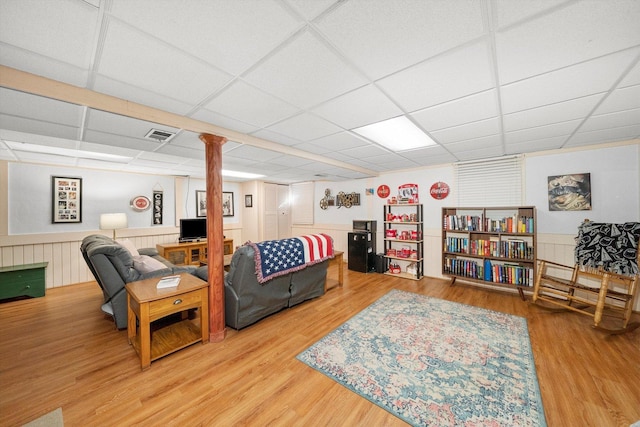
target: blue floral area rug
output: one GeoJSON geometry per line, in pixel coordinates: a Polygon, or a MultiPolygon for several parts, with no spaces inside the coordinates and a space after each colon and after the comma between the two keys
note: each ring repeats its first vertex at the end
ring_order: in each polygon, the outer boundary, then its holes
{"type": "Polygon", "coordinates": [[[298,355],[298,359],[410,424],[419,426],[546,426],[527,325],[525,318],[428,297],[410,292],[393,290],[298,355]]]}

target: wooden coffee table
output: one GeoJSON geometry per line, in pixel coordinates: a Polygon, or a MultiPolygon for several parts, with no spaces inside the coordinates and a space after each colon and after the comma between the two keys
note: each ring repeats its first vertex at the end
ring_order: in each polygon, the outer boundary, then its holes
{"type": "Polygon", "coordinates": [[[140,357],[142,370],[148,368],[153,361],[197,342],[208,342],[209,334],[208,283],[188,273],[181,273],[179,286],[173,288],[157,289],[156,286],[160,278],[153,278],[129,283],[125,286],[128,294],[128,340],[140,357]],[[199,309],[199,326],[190,319],[184,319],[167,325],[151,333],[151,322],[164,318],[172,314],[179,313],[191,309],[199,309]]]}

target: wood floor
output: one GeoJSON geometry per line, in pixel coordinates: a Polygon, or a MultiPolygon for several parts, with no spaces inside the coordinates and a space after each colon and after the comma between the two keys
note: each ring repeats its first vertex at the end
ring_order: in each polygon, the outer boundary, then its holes
{"type": "Polygon", "coordinates": [[[402,421],[295,359],[297,354],[393,288],[523,316],[527,319],[548,426],[627,426],[640,420],[640,329],[625,335],[607,337],[589,327],[591,318],[573,313],[551,313],[523,301],[515,294],[490,291],[458,283],[451,288],[446,281],[426,278],[418,282],[373,273],[365,274],[345,270],[345,287],[332,289],[322,297],[276,314],[240,331],[228,329],[227,338],[221,343],[198,344],[154,362],[148,370],[141,371],[138,357],[127,343],[126,331],[116,331],[112,322],[100,314],[101,293],[95,282],[47,290],[46,297],[0,304],[0,426],[19,426],[61,406],[66,426],[168,426],[388,426],[405,425],[402,421]]]}

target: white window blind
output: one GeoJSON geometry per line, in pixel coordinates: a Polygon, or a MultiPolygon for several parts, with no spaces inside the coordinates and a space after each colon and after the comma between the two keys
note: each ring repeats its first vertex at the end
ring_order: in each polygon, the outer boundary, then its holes
{"type": "Polygon", "coordinates": [[[503,206],[518,206],[523,204],[522,196],[523,172],[522,156],[510,156],[508,157],[478,161],[463,162],[455,165],[458,199],[458,206],[498,207],[503,206]]]}
{"type": "Polygon", "coordinates": [[[314,182],[301,183],[291,184],[291,212],[292,224],[310,225],[314,223],[314,182]]]}

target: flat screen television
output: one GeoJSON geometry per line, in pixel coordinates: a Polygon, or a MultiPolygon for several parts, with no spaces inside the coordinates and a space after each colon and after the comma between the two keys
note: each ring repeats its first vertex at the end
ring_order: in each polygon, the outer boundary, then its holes
{"type": "Polygon", "coordinates": [[[190,219],[180,219],[180,235],[179,240],[180,242],[187,241],[196,241],[206,239],[207,231],[206,218],[194,218],[190,219]]]}

